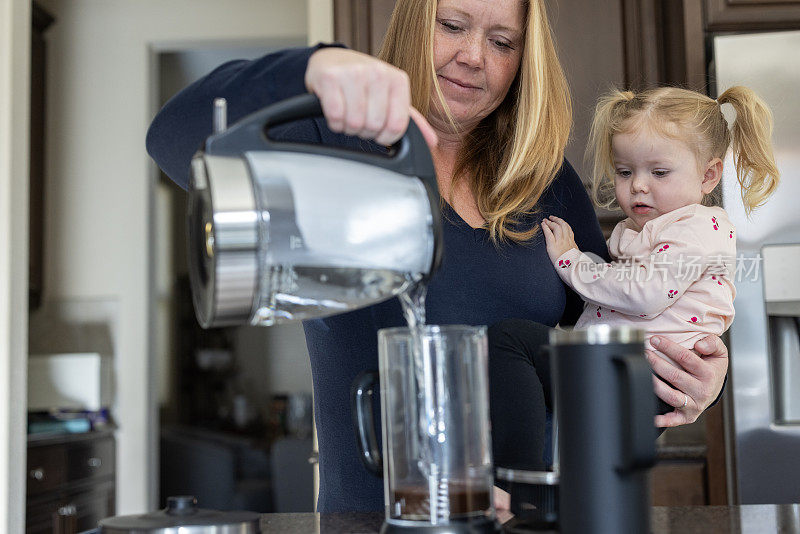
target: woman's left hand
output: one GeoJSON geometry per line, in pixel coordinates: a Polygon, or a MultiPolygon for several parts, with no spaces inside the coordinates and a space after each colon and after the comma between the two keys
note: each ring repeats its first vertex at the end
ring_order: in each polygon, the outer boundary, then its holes
{"type": "Polygon", "coordinates": [[[665,381],[653,377],[655,393],[662,400],[676,409],[672,412],[654,417],[656,427],[674,427],[694,422],[705,409],[715,401],[721,391],[728,368],[728,349],[718,336],[710,335],[696,342],[693,351],[685,348],[660,336],[653,336],[650,340],[651,344],[681,367],[677,368],[651,351],[647,351],[647,358],[654,372],[665,381]]]}

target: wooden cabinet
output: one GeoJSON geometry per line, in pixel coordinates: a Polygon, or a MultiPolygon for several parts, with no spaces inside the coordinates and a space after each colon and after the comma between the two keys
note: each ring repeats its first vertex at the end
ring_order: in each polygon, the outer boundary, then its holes
{"type": "Polygon", "coordinates": [[[353,49],[372,55],[377,55],[388,25],[389,19],[395,4],[395,0],[334,0],[334,26],[335,40],[344,44],[353,49]]]}
{"type": "Polygon", "coordinates": [[[64,514],[74,514],[74,528],[78,532],[96,527],[99,520],[115,514],[115,443],[112,432],[108,431],[73,435],[69,434],[56,436],[31,436],[28,441],[27,480],[26,534],[52,534],[60,512],[64,514]]]}
{"type": "Polygon", "coordinates": [[[722,423],[722,405],[719,404],[705,412],[695,424],[667,430],[665,434],[657,443],[657,462],[650,475],[651,501],[654,506],[724,505],[728,503],[724,445],[722,423]]]}
{"type": "Polygon", "coordinates": [[[44,35],[55,19],[34,2],[32,6],[31,61],[30,172],[29,200],[30,204],[29,219],[29,309],[35,311],[41,304],[43,290],[44,238],[44,224],[45,124],[45,100],[46,44],[44,35]]]}
{"type": "Polygon", "coordinates": [[[681,459],[676,461],[663,461],[655,466],[651,472],[651,501],[654,506],[697,506],[709,504],[705,481],[706,475],[706,465],[702,459],[694,460],[681,459]]]}
{"type": "Polygon", "coordinates": [[[708,31],[777,30],[797,29],[800,25],[800,1],[796,0],[705,0],[705,26],[708,31]]]}
{"type": "Polygon", "coordinates": [[[681,85],[703,92],[713,89],[713,80],[709,75],[709,66],[713,59],[709,43],[714,34],[729,32],[752,32],[794,30],[800,29],[800,0],[621,0],[625,14],[625,28],[624,32],[629,86],[640,87],[659,84],[681,85]]]}

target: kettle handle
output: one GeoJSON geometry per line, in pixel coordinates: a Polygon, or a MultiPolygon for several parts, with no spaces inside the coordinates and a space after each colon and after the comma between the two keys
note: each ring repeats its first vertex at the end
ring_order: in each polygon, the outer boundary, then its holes
{"type": "Polygon", "coordinates": [[[383,462],[379,449],[375,430],[372,403],[374,387],[379,381],[378,371],[366,371],[359,374],[354,380],[351,387],[351,401],[352,417],[360,459],[368,471],[379,478],[383,477],[383,462]]]}
{"type": "Polygon", "coordinates": [[[387,156],[320,145],[275,141],[266,136],[266,132],[268,128],[296,120],[323,116],[321,104],[317,96],[308,92],[273,104],[246,116],[222,132],[209,136],[205,144],[205,153],[213,155],[238,155],[245,151],[258,150],[275,150],[326,155],[374,165],[409,176],[419,177],[434,192],[438,191],[434,167],[425,139],[414,121],[410,119],[408,129],[400,140],[389,148],[391,153],[387,156]]]}
{"type": "Polygon", "coordinates": [[[653,416],[655,412],[651,373],[651,369],[646,359],[640,354],[614,357],[614,362],[623,375],[622,386],[622,408],[624,416],[622,420],[630,423],[623,426],[623,445],[624,455],[622,464],[617,469],[622,472],[628,472],[651,467],[655,462],[655,445],[656,435],[653,423],[653,416]]]}

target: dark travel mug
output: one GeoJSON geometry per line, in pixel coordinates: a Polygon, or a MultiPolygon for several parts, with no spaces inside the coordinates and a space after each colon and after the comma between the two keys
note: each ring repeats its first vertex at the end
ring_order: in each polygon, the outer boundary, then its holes
{"type": "Polygon", "coordinates": [[[655,459],[655,442],[657,435],[654,423],[655,397],[653,391],[651,369],[644,355],[644,331],[624,327],[613,328],[607,325],[594,325],[585,330],[552,330],[550,337],[552,356],[551,362],[559,428],[560,480],[560,510],[559,517],[561,532],[569,534],[592,534],[646,533],[650,531],[650,506],[647,474],[655,459]]]}

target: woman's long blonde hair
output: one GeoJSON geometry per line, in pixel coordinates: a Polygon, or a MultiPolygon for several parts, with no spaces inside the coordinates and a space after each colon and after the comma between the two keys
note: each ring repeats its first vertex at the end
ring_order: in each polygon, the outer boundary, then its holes
{"type": "MultiPolygon", "coordinates": [[[[615,172],[612,150],[613,134],[630,132],[644,125],[666,137],[678,139],[690,146],[700,164],[716,158],[724,160],[727,150],[732,145],[737,178],[741,187],[742,202],[748,215],[765,202],[778,186],[779,174],[774,158],[771,140],[772,114],[762,99],[754,92],[746,87],[734,86],[725,91],[717,100],[696,92],[676,87],[665,87],[647,90],[640,93],[613,91],[599,99],[592,125],[587,153],[593,169],[592,196],[598,205],[612,209],[618,208],[614,194],[614,180],[615,172]],[[729,102],[737,114],[730,130],[720,106],[729,102]]],[[[720,186],[702,200],[704,205],[718,205],[720,201],[720,186]]]]}
{"type": "MultiPolygon", "coordinates": [[[[498,242],[510,240],[521,243],[532,238],[539,230],[538,226],[526,227],[519,225],[521,216],[535,212],[539,200],[561,169],[572,120],[571,104],[567,82],[557,56],[543,0],[521,0],[526,10],[525,38],[519,71],[504,101],[465,138],[453,174],[453,180],[467,180],[493,241],[498,242]]],[[[433,37],[435,31],[437,0],[398,0],[379,54],[379,58],[405,71],[410,77],[412,105],[427,117],[430,110],[432,90],[448,117],[449,112],[436,77],[433,58],[433,37]]]]}

